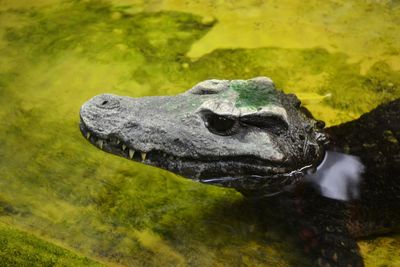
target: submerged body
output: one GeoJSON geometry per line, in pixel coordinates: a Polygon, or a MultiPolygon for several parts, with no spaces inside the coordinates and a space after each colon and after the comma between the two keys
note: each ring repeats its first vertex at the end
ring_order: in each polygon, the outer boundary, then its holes
{"type": "Polygon", "coordinates": [[[314,119],[294,95],[288,95],[276,90],[271,80],[262,76],[249,80],[210,80],[200,83],[184,93],[176,96],[135,98],[123,97],[107,94],[96,96],[82,106],[80,127],[83,134],[89,141],[105,151],[134,160],[166,169],[190,179],[205,183],[234,188],[249,197],[260,197],[273,196],[270,201],[279,205],[291,224],[298,230],[308,250],[315,256],[317,264],[321,266],[363,266],[354,237],[392,229],[400,222],[400,179],[399,174],[400,100],[382,106],[357,120],[339,126],[323,129],[324,124],[314,119]],[[305,182],[305,175],[313,172],[325,158],[326,150],[352,154],[360,158],[365,167],[360,183],[359,200],[341,201],[324,197],[311,185],[305,182]]]}

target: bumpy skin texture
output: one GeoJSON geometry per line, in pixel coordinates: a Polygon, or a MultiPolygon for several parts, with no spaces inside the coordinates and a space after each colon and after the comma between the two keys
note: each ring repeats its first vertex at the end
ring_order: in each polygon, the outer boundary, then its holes
{"type": "Polygon", "coordinates": [[[352,217],[349,223],[349,228],[353,236],[358,237],[380,232],[387,232],[400,226],[400,146],[399,142],[400,138],[400,98],[391,102],[382,105],[370,112],[361,116],[359,119],[337,126],[329,128],[325,131],[331,136],[331,149],[337,150],[357,156],[361,159],[366,168],[361,185],[361,196],[359,200],[352,204],[357,207],[352,213],[352,217]]]}
{"type": "Polygon", "coordinates": [[[281,211],[287,220],[298,232],[307,252],[314,257],[316,266],[364,266],[354,237],[392,229],[399,221],[399,197],[400,193],[399,170],[400,100],[384,105],[355,121],[327,129],[332,141],[329,145],[321,122],[314,120],[307,110],[301,107],[300,102],[294,95],[287,95],[275,89],[271,80],[263,76],[249,80],[208,80],[198,84],[186,92],[177,96],[133,98],[107,94],[96,96],[83,105],[80,112],[81,120],[80,128],[83,135],[92,143],[105,151],[147,164],[157,166],[200,182],[234,188],[249,197],[260,197],[280,194],[270,198],[270,202],[281,211]],[[311,186],[303,182],[304,173],[321,162],[326,148],[358,155],[367,167],[361,189],[361,197],[358,201],[345,202],[324,198],[311,186]]]}
{"type": "Polygon", "coordinates": [[[247,195],[272,194],[283,188],[299,181],[305,168],[312,166],[323,158],[323,145],[324,137],[320,130],[319,123],[300,112],[300,101],[293,95],[286,95],[276,89],[270,79],[263,77],[246,80],[210,80],[198,84],[188,91],[180,95],[167,97],[163,96],[137,98],[123,97],[107,94],[96,96],[84,104],[81,109],[81,130],[85,135],[90,134],[89,141],[99,146],[105,151],[148,164],[160,167],[197,181],[233,187],[247,195]],[[220,129],[223,124],[232,125],[228,130],[220,129]]]}
{"type": "Polygon", "coordinates": [[[280,196],[276,201],[285,212],[286,218],[293,218],[291,225],[300,232],[300,237],[306,246],[306,251],[312,253],[318,266],[363,266],[363,262],[357,247],[356,238],[398,230],[400,225],[400,148],[399,144],[400,136],[400,99],[388,103],[383,105],[353,121],[326,129],[331,141],[328,149],[351,154],[359,157],[366,167],[360,187],[360,199],[344,202],[325,198],[308,185],[300,185],[293,191],[280,196]],[[296,217],[289,216],[296,213],[296,217]]]}

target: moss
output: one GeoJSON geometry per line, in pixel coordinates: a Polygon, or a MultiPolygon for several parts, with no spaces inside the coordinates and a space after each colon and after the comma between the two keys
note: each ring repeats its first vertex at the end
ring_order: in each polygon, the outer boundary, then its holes
{"type": "Polygon", "coordinates": [[[362,253],[368,266],[375,266],[379,267],[384,266],[391,267],[400,266],[400,255],[399,250],[400,244],[399,240],[400,240],[398,235],[393,236],[379,237],[374,240],[364,240],[359,243],[362,253]]]}
{"type": "Polygon", "coordinates": [[[257,108],[271,104],[278,101],[277,98],[275,88],[271,85],[261,85],[252,81],[238,81],[231,83],[230,88],[235,91],[239,94],[238,98],[236,102],[236,107],[252,107],[257,108]]]}
{"type": "Polygon", "coordinates": [[[0,266],[104,266],[104,265],[82,256],[80,256],[68,250],[38,238],[32,235],[16,229],[0,222],[0,266]]]}

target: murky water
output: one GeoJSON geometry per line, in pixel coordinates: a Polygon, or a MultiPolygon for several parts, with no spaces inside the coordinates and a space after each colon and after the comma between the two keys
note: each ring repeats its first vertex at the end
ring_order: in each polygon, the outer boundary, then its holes
{"type": "MultiPolygon", "coordinates": [[[[78,128],[80,105],[94,95],[106,92],[134,96],[175,94],[184,91],[199,81],[211,78],[248,78],[256,76],[269,76],[286,92],[295,92],[318,119],[325,120],[329,126],[353,119],[380,103],[400,97],[400,3],[396,1],[292,1],[136,1],[132,0],[100,1],[24,1],[0,0],[0,221],[23,230],[106,264],[138,266],[299,266],[307,264],[290,235],[280,228],[281,222],[266,210],[248,201],[232,190],[207,186],[188,181],[164,171],[135,163],[104,153],[90,145],[81,137],[78,128]]],[[[388,236],[359,242],[368,266],[400,266],[400,240],[398,236],[388,236]]]]}

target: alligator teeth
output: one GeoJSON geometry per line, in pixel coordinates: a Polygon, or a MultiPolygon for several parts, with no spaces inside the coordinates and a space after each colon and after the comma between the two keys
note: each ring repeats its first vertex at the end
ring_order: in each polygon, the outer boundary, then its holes
{"type": "Polygon", "coordinates": [[[129,155],[130,159],[132,159],[135,153],[135,151],[131,149],[129,149],[129,155]]]}
{"type": "Polygon", "coordinates": [[[101,139],[99,139],[98,142],[99,147],[102,149],[103,149],[103,140],[101,139]]]}
{"type": "Polygon", "coordinates": [[[126,147],[126,145],[124,143],[122,146],[123,151],[125,151],[126,147]]]}
{"type": "Polygon", "coordinates": [[[86,134],[86,138],[89,139],[91,135],[88,131],[86,134]]]}
{"type": "Polygon", "coordinates": [[[141,157],[143,162],[146,158],[147,153],[143,152],[141,152],[141,157]]]}

